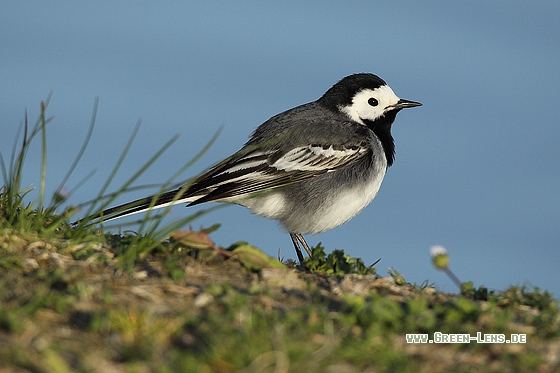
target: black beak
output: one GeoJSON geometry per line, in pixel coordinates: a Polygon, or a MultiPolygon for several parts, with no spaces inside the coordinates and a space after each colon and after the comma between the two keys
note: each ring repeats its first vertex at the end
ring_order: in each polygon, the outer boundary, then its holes
{"type": "Polygon", "coordinates": [[[393,109],[395,109],[399,110],[405,108],[409,108],[413,107],[422,106],[422,104],[418,102],[411,101],[403,99],[400,99],[394,106],[393,104],[393,109]]]}

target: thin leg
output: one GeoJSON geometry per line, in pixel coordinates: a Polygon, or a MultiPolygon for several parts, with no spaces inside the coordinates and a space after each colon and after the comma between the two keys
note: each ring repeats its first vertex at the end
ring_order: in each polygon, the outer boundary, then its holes
{"type": "Polygon", "coordinates": [[[303,255],[299,246],[297,234],[294,234],[290,233],[290,236],[294,245],[300,264],[302,264],[304,259],[303,255]]]}
{"type": "Polygon", "coordinates": [[[301,243],[309,256],[310,257],[312,257],[312,252],[305,240],[302,234],[297,233],[299,234],[294,234],[301,243]]]}

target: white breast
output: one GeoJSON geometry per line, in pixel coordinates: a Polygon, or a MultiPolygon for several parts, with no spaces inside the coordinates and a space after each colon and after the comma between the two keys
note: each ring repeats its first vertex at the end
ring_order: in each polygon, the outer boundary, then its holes
{"type": "Polygon", "coordinates": [[[379,190],[386,171],[386,166],[378,168],[377,172],[373,173],[371,179],[366,183],[356,186],[352,189],[342,190],[337,196],[333,196],[325,203],[325,207],[320,213],[315,215],[313,220],[305,233],[318,233],[326,231],[345,223],[362,211],[375,197],[379,190]]]}

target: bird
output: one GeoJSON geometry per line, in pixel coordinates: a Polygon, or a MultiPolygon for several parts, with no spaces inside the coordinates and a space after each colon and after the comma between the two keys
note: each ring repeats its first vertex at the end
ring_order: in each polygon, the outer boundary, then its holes
{"type": "Polygon", "coordinates": [[[312,252],[302,234],[315,234],[327,231],[347,222],[363,210],[377,195],[386,172],[395,160],[395,146],[391,128],[398,112],[405,108],[421,106],[419,102],[400,99],[380,76],[370,73],[356,73],[339,80],[317,100],[293,108],[271,117],[254,130],[242,148],[187,184],[169,191],[116,206],[91,216],[87,220],[107,221],[150,210],[180,204],[192,206],[207,202],[220,202],[242,205],[256,215],[275,220],[289,233],[300,264],[305,260],[300,245],[312,258],[312,252]]]}

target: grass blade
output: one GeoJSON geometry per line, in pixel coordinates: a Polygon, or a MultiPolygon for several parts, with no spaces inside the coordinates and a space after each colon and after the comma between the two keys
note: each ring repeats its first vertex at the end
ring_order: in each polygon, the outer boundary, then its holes
{"type": "Polygon", "coordinates": [[[38,211],[40,214],[43,210],[46,179],[46,174],[47,158],[46,154],[47,150],[46,126],[45,111],[46,109],[45,104],[42,100],[41,104],[40,125],[42,145],[41,160],[41,166],[40,183],[39,194],[38,211]]]}
{"type": "Polygon", "coordinates": [[[67,198],[76,190],[88,180],[93,174],[95,170],[91,172],[81,181],[65,195],[67,196],[63,199],[58,198],[56,197],[62,195],[62,190],[73,172],[81,159],[91,139],[95,125],[99,102],[99,97],[96,97],[93,108],[92,115],[86,136],[82,145],[72,164],[65,175],[55,193],[52,200],[51,205],[54,209],[67,198]]]}

